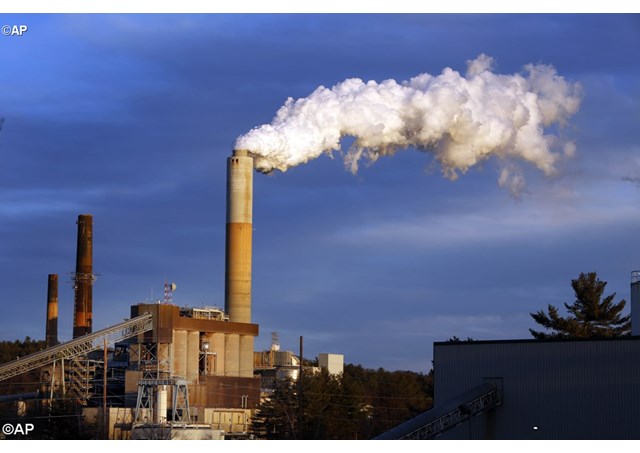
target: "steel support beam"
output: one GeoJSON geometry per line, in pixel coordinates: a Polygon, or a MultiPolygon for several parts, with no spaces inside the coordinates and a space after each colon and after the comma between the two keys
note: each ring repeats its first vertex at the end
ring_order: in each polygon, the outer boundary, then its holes
{"type": "Polygon", "coordinates": [[[81,337],[46,349],[12,361],[0,366],[0,381],[13,377],[49,364],[57,360],[66,360],[81,356],[95,350],[103,348],[105,342],[110,345],[153,329],[152,314],[147,313],[111,327],[81,337]]]}

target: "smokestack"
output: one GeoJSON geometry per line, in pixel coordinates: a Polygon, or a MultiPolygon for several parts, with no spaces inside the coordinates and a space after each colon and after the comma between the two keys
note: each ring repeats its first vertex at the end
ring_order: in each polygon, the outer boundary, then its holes
{"type": "Polygon", "coordinates": [[[640,270],[631,272],[631,313],[632,331],[632,335],[636,336],[640,336],[640,270]]]}
{"type": "Polygon", "coordinates": [[[76,269],[74,277],[75,296],[74,307],[74,313],[73,336],[74,339],[92,332],[92,286],[94,277],[92,267],[92,244],[93,240],[92,227],[92,215],[78,215],[77,257],[76,260],[76,269]]]}
{"type": "Polygon", "coordinates": [[[45,339],[47,348],[58,344],[58,274],[48,274],[47,316],[46,325],[46,332],[45,339]]]}
{"type": "Polygon", "coordinates": [[[226,242],[225,297],[225,311],[229,316],[230,321],[234,322],[251,323],[251,282],[252,260],[252,207],[253,185],[253,158],[249,156],[247,150],[234,150],[232,156],[227,159],[227,197],[226,242]]]}

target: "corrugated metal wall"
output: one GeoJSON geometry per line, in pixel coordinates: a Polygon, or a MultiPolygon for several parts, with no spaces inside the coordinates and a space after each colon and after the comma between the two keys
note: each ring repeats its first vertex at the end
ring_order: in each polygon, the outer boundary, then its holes
{"type": "Polygon", "coordinates": [[[435,402],[437,406],[482,383],[485,378],[502,378],[503,403],[490,414],[484,414],[443,434],[444,439],[477,439],[488,438],[511,439],[640,439],[640,338],[629,337],[622,339],[570,341],[527,341],[439,343],[434,344],[435,402]]]}

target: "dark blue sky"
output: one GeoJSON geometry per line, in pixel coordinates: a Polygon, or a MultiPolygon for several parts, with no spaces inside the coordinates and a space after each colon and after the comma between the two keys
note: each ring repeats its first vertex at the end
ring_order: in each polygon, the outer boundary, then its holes
{"type": "Polygon", "coordinates": [[[177,282],[175,302],[181,305],[224,305],[225,164],[236,137],[257,125],[269,122],[287,97],[305,97],[319,85],[330,86],[347,78],[404,80],[424,72],[438,75],[446,66],[465,73],[466,62],[483,53],[495,58],[495,72],[513,74],[529,63],[552,64],[562,76],[583,86],[582,107],[557,134],[576,142],[576,156],[562,163],[553,180],[524,165],[528,189],[518,202],[497,184],[499,164],[490,160],[453,182],[445,179],[427,154],[409,150],[384,159],[352,176],[340,158],[323,157],[283,173],[255,175],[253,320],[261,326],[256,348],[267,348],[271,331],[278,331],[284,349],[296,349],[299,335],[305,336],[305,356],[325,352],[345,353],[345,361],[375,368],[429,370],[433,343],[455,336],[482,339],[529,338],[532,311],[574,300],[569,281],[583,272],[596,271],[618,298],[629,298],[630,271],[640,269],[640,59],[640,15],[357,15],[82,15],[53,15],[2,15],[2,23],[28,25],[23,36],[0,36],[0,116],[6,118],[0,136],[0,284],[3,289],[0,339],[44,338],[47,273],[60,274],[60,338],[71,339],[73,295],[68,275],[75,267],[76,217],[83,213],[94,214],[94,271],[100,275],[94,286],[94,330],[116,323],[128,316],[131,304],[161,298],[164,279],[177,282]]]}

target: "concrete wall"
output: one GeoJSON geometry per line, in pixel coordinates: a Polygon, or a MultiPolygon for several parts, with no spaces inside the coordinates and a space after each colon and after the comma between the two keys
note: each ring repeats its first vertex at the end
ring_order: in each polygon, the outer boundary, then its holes
{"type": "Polygon", "coordinates": [[[173,367],[174,375],[186,378],[187,376],[188,348],[187,344],[188,342],[187,330],[173,330],[173,367]]]}
{"type": "Polygon", "coordinates": [[[197,331],[187,331],[187,366],[186,377],[188,382],[197,382],[199,373],[200,347],[200,333],[197,331]]]}
{"type": "Polygon", "coordinates": [[[208,335],[210,343],[210,349],[217,354],[213,361],[212,366],[208,369],[210,370],[208,374],[212,375],[216,375],[225,376],[225,334],[221,333],[213,333],[208,335]]]}
{"type": "Polygon", "coordinates": [[[239,364],[239,377],[253,377],[253,365],[254,343],[254,337],[249,335],[240,335],[239,364]]]}
{"type": "Polygon", "coordinates": [[[240,336],[235,334],[227,334],[225,337],[225,356],[224,360],[225,368],[224,376],[239,376],[240,362],[240,336]]]}

